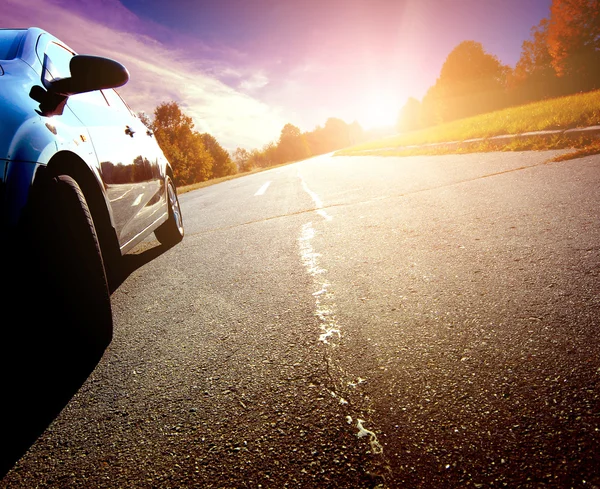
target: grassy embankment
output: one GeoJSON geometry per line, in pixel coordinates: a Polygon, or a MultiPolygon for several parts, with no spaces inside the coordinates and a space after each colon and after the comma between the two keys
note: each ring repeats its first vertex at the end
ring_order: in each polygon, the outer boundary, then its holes
{"type": "MultiPolygon", "coordinates": [[[[600,140],[591,136],[575,136],[564,131],[569,129],[600,126],[600,91],[574,95],[538,102],[459,120],[425,129],[408,132],[376,141],[372,141],[336,152],[336,155],[348,155],[355,156],[366,155],[401,156],[496,151],[513,151],[573,148],[573,152],[567,154],[572,157],[600,153],[600,140]],[[530,135],[526,133],[548,131],[546,135],[530,135]],[[500,136],[519,135],[519,137],[501,137],[500,136]]],[[[568,155],[564,155],[560,158],[565,159],[568,155]]]]}

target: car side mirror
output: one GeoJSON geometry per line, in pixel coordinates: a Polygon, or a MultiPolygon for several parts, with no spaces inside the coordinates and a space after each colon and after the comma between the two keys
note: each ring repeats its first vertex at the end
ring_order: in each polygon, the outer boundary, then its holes
{"type": "Polygon", "coordinates": [[[61,78],[43,82],[49,92],[65,96],[97,90],[114,88],[122,86],[129,80],[129,74],[127,69],[123,65],[112,59],[88,55],[75,55],[70,62],[71,77],[61,78]]]}

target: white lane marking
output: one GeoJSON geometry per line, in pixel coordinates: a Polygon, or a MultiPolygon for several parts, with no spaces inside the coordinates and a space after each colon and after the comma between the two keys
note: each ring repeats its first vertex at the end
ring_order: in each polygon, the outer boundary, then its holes
{"type": "Polygon", "coordinates": [[[310,221],[302,227],[301,235],[298,240],[302,262],[306,269],[309,275],[313,277],[315,291],[312,296],[315,297],[315,315],[319,320],[322,333],[319,337],[320,341],[326,344],[330,344],[330,339],[335,336],[341,338],[341,333],[335,313],[335,304],[333,300],[333,294],[327,291],[331,284],[325,279],[326,270],[320,267],[319,262],[320,254],[316,253],[313,248],[311,242],[315,235],[315,231],[310,221]]]}
{"type": "Polygon", "coordinates": [[[300,176],[301,181],[304,189],[307,192],[314,202],[317,208],[320,209],[324,206],[322,202],[316,193],[313,192],[307,185],[303,178],[300,176]]]}
{"type": "Polygon", "coordinates": [[[332,217],[326,213],[323,209],[323,204],[319,196],[310,189],[304,180],[299,171],[297,176],[301,179],[302,186],[305,191],[311,198],[315,204],[317,209],[317,213],[327,221],[332,220],[332,217]]]}
{"type": "Polygon", "coordinates": [[[265,193],[269,186],[271,182],[272,181],[268,181],[264,183],[254,195],[255,196],[261,196],[265,193]]]}

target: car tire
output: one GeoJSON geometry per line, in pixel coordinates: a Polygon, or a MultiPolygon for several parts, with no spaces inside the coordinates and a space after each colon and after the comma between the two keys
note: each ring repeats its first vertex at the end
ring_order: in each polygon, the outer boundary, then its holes
{"type": "Polygon", "coordinates": [[[43,175],[32,186],[32,197],[24,212],[22,223],[14,243],[8,243],[2,281],[7,289],[2,298],[11,314],[0,329],[0,383],[2,387],[2,402],[0,406],[0,429],[3,433],[0,448],[0,479],[4,476],[65,407],[96,367],[112,339],[113,327],[111,304],[98,238],[88,204],[77,182],[69,176],[61,175],[47,178],[43,175]]]}
{"type": "Polygon", "coordinates": [[[166,192],[168,207],[168,219],[160,226],[155,231],[155,235],[158,241],[163,245],[171,247],[182,241],[184,234],[184,228],[181,210],[179,203],[175,186],[168,175],[166,178],[166,192]]]}
{"type": "Polygon", "coordinates": [[[51,179],[46,193],[45,222],[44,226],[47,238],[45,265],[51,273],[55,287],[51,293],[51,303],[62,319],[63,329],[62,333],[67,335],[70,343],[83,345],[82,351],[87,351],[90,360],[98,360],[112,340],[113,329],[112,312],[108,283],[97,233],[89,207],[80,186],[73,178],[67,175],[60,175],[51,179]]]}

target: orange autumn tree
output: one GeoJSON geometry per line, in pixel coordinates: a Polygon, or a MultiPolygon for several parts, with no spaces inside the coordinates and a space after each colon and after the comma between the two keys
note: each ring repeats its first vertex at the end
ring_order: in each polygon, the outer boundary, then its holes
{"type": "Polygon", "coordinates": [[[553,0],[550,10],[547,39],[548,50],[552,58],[552,65],[558,77],[562,79],[567,92],[585,91],[600,88],[600,2],[596,0],[553,0]]]}
{"type": "Polygon", "coordinates": [[[461,42],[449,54],[442,67],[440,75],[436,82],[427,92],[422,102],[422,120],[427,125],[445,122],[495,110],[504,107],[507,101],[506,96],[506,79],[511,69],[499,61],[497,57],[484,51],[482,44],[471,40],[461,42]]]}
{"type": "Polygon", "coordinates": [[[154,119],[151,124],[156,138],[166,157],[172,163],[176,185],[184,185],[204,181],[213,177],[214,158],[206,147],[202,135],[194,130],[194,124],[192,118],[183,113],[178,102],[163,102],[154,109],[154,119]]]}
{"type": "Polygon", "coordinates": [[[507,81],[509,91],[512,98],[511,103],[523,103],[560,95],[561,90],[555,70],[552,63],[553,59],[548,48],[548,19],[544,18],[539,24],[531,29],[531,38],[522,42],[522,49],[520,58],[507,81]]]}

